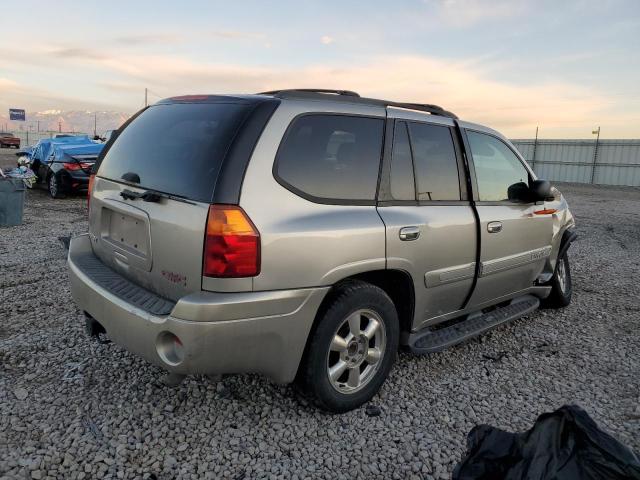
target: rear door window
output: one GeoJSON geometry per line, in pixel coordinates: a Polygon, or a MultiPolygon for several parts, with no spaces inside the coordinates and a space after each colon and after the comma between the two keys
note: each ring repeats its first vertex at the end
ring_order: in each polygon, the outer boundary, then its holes
{"type": "Polygon", "coordinates": [[[105,156],[98,171],[98,175],[121,183],[124,176],[141,187],[204,202],[210,202],[221,165],[235,135],[250,111],[251,106],[237,103],[207,103],[179,104],[157,104],[143,112],[122,131],[105,156]]]}
{"type": "Polygon", "coordinates": [[[375,200],[383,137],[384,120],[378,118],[325,114],[310,114],[297,117],[289,128],[279,150],[276,165],[276,178],[286,187],[295,193],[314,201],[332,201],[369,202],[375,200]]]}
{"type": "Polygon", "coordinates": [[[412,151],[413,155],[418,193],[418,200],[429,201],[453,201],[460,200],[460,186],[457,160],[450,128],[445,126],[411,122],[409,125],[412,151]]]}
{"type": "Polygon", "coordinates": [[[390,184],[391,196],[396,200],[416,200],[414,174],[410,143],[406,123],[404,122],[396,122],[394,130],[393,144],[390,177],[390,184]]]}

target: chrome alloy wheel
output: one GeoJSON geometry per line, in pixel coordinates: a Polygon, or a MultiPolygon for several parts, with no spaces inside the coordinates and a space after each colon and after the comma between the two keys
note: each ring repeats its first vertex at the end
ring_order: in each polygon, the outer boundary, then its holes
{"type": "Polygon", "coordinates": [[[558,260],[557,275],[558,285],[560,290],[563,294],[566,293],[567,279],[567,274],[565,266],[565,259],[563,258],[558,260]]]}
{"type": "Polygon", "coordinates": [[[58,193],[58,184],[57,179],[55,174],[52,174],[49,180],[49,191],[51,196],[55,198],[55,197],[58,193]]]}
{"type": "Polygon", "coordinates": [[[350,394],[360,390],[373,379],[380,366],[380,361],[385,354],[386,340],[384,321],[378,314],[370,310],[360,309],[347,316],[335,332],[327,358],[327,374],[332,387],[341,393],[350,394]]]}

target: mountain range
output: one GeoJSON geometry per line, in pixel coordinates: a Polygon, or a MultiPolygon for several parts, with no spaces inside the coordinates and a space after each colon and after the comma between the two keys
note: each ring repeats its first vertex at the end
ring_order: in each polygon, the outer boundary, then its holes
{"type": "Polygon", "coordinates": [[[47,110],[38,112],[26,112],[26,121],[10,121],[8,112],[0,114],[0,131],[10,131],[15,132],[26,131],[37,132],[35,131],[73,132],[93,134],[95,129],[98,134],[117,128],[129,117],[129,113],[110,111],[84,111],[74,110],[70,111],[54,110],[47,110]]]}

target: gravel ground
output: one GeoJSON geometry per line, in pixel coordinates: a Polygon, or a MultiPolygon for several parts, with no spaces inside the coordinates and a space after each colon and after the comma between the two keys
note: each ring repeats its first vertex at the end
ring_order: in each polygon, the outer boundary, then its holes
{"type": "Polygon", "coordinates": [[[583,407],[604,429],[632,448],[640,449],[640,306],[636,281],[640,274],[640,189],[562,185],[577,220],[580,238],[570,249],[574,282],[574,302],[567,309],[540,311],[447,352],[421,357],[402,354],[375,402],[382,414],[370,417],[364,407],[344,415],[327,415],[299,402],[291,387],[276,386],[255,375],[231,376],[218,383],[202,378],[190,378],[176,388],[161,385],[162,372],[116,346],[89,342],[84,333],[82,316],[71,301],[66,273],[65,250],[59,238],[87,230],[84,198],[50,201],[42,191],[28,192],[24,226],[0,230],[0,477],[5,478],[251,478],[447,478],[465,450],[465,436],[474,425],[485,422],[511,431],[528,429],[539,414],[572,402],[583,407]]]}

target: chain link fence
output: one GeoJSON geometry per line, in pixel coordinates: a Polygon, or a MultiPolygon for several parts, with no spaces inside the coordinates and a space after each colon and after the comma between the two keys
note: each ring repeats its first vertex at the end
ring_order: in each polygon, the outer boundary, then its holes
{"type": "Polygon", "coordinates": [[[21,148],[34,145],[40,140],[44,138],[51,138],[57,135],[88,135],[80,132],[69,132],[47,131],[42,131],[38,132],[32,131],[15,131],[13,134],[20,139],[21,148]]]}

